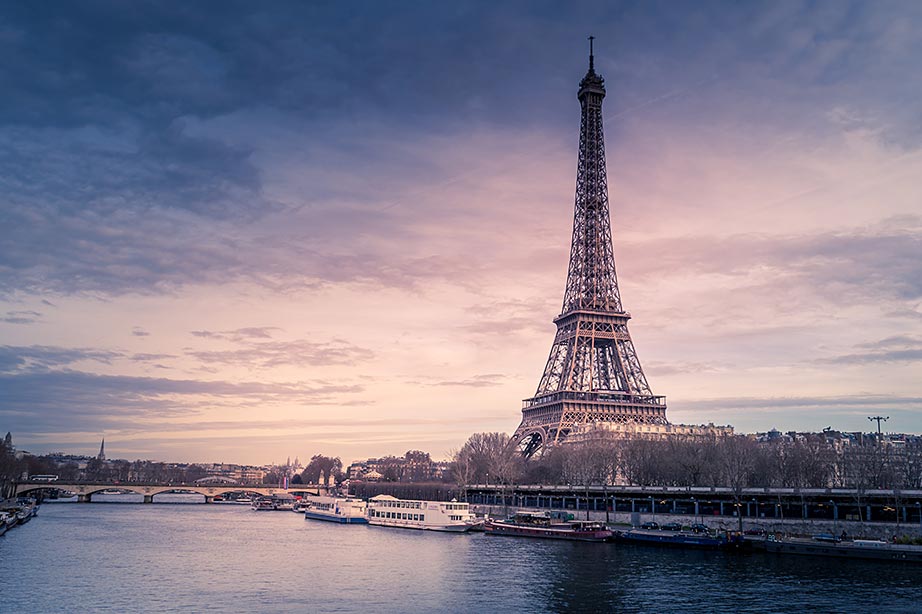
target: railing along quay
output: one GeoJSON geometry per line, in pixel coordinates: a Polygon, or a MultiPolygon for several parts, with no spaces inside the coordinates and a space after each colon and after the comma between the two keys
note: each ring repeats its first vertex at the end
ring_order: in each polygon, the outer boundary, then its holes
{"type": "Polygon", "coordinates": [[[813,520],[879,522],[916,525],[922,530],[922,490],[854,489],[826,488],[748,488],[737,491],[723,487],[676,487],[540,485],[472,485],[467,487],[467,500],[474,505],[525,507],[579,511],[654,514],[676,514],[701,518],[714,517],[745,518],[751,520],[813,520]]]}

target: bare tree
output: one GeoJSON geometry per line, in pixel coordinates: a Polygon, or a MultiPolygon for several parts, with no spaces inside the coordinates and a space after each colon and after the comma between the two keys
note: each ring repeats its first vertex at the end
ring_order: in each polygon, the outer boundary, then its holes
{"type": "Polygon", "coordinates": [[[755,460],[757,452],[755,442],[745,436],[736,435],[724,438],[720,445],[719,465],[721,470],[723,485],[731,488],[734,496],[736,511],[739,522],[739,529],[742,533],[742,492],[750,483],[755,465],[755,460]]]}

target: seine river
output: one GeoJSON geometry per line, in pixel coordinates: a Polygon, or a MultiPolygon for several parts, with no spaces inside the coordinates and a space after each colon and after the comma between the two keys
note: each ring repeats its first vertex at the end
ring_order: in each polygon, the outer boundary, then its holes
{"type": "Polygon", "coordinates": [[[807,612],[922,612],[922,568],[904,568],[885,563],[773,557],[762,553],[739,554],[546,541],[472,534],[456,535],[306,521],[302,515],[290,512],[253,512],[246,506],[230,504],[181,504],[182,495],[174,495],[175,504],[46,503],[35,520],[0,537],[0,612],[178,612],[207,611],[254,612],[631,612],[807,612]]]}

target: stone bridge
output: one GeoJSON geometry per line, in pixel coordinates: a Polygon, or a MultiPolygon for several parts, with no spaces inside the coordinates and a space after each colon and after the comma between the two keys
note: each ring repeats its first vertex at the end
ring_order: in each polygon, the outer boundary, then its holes
{"type": "Polygon", "coordinates": [[[116,490],[143,495],[143,503],[152,503],[155,495],[179,491],[204,495],[205,503],[212,503],[217,496],[232,492],[244,492],[266,496],[285,494],[323,494],[329,491],[326,486],[314,485],[290,485],[288,489],[274,486],[224,483],[146,483],[98,482],[44,481],[27,480],[16,483],[15,496],[22,496],[42,490],[65,490],[76,494],[79,502],[90,502],[93,495],[108,490],[116,490]]]}

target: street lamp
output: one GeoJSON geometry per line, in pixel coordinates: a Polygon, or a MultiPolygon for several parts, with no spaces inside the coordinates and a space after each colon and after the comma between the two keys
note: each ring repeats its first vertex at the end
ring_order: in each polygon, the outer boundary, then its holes
{"type": "Polygon", "coordinates": [[[917,501],[915,504],[918,514],[919,518],[920,530],[920,534],[922,534],[922,503],[921,503],[917,501]]]}
{"type": "Polygon", "coordinates": [[[833,513],[834,527],[833,534],[834,536],[838,534],[837,525],[838,517],[837,508],[837,504],[832,500],[828,501],[833,507],[833,513]]]}
{"type": "Polygon", "coordinates": [[[651,522],[655,522],[655,506],[654,497],[650,496],[651,508],[652,518],[651,522]]]}
{"type": "Polygon", "coordinates": [[[881,422],[889,420],[889,416],[883,417],[878,415],[873,417],[868,416],[868,420],[873,422],[876,421],[877,423],[877,428],[878,434],[877,441],[879,447],[882,442],[881,426],[881,422]]]}

